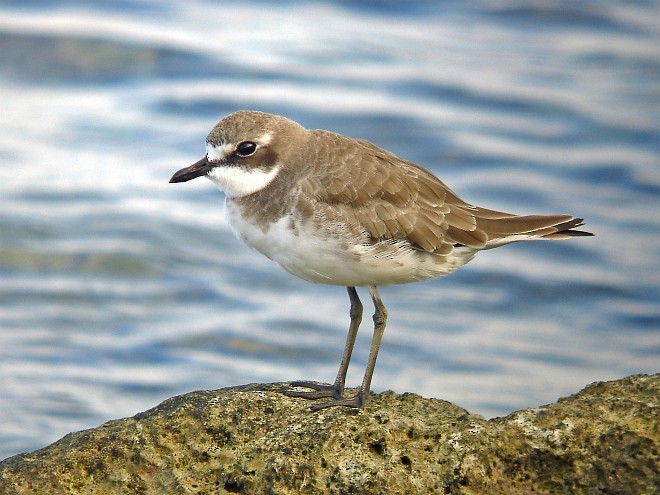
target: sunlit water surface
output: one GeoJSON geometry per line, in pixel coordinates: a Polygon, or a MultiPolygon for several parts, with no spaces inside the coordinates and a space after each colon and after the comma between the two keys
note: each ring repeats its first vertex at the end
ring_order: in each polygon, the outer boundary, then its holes
{"type": "MultiPolygon", "coordinates": [[[[201,1],[45,2],[3,1],[0,17],[0,458],[45,446],[65,434],[142,411],[177,393],[242,384],[307,378],[330,382],[337,371],[348,323],[348,297],[342,287],[316,286],[294,278],[235,239],[223,219],[222,194],[207,180],[169,185],[170,174],[200,158],[206,133],[222,115],[243,108],[280,113],[304,124],[366,139],[430,168],[469,202],[518,213],[570,213],[585,217],[596,237],[557,243],[527,243],[482,253],[464,269],[446,279],[381,289],[390,317],[372,387],[442,398],[489,417],[551,402],[594,381],[658,371],[660,314],[659,11],[657,2],[521,2],[340,2],[221,2],[201,1]]],[[[359,384],[372,334],[366,317],[348,378],[351,385],[359,384]]]]}

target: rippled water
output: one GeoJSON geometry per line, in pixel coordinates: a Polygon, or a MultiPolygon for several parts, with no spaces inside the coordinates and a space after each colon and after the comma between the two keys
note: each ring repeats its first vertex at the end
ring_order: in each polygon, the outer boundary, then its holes
{"type": "MultiPolygon", "coordinates": [[[[593,381],[658,370],[660,343],[660,156],[660,11],[657,2],[366,2],[189,2],[128,0],[121,2],[5,1],[0,11],[0,457],[41,447],[69,432],[144,410],[171,396],[196,389],[304,378],[331,381],[338,366],[348,323],[348,299],[344,289],[301,282],[235,240],[223,219],[221,194],[208,180],[169,185],[170,174],[200,158],[206,133],[224,115],[242,107],[280,113],[309,126],[364,138],[431,169],[469,202],[519,213],[569,213],[584,216],[596,236],[559,243],[527,243],[483,253],[458,273],[440,280],[381,289],[390,317],[372,389],[408,391],[452,401],[487,417],[553,401],[593,381]]],[[[366,318],[349,375],[351,386],[360,382],[371,334],[366,318]]]]}

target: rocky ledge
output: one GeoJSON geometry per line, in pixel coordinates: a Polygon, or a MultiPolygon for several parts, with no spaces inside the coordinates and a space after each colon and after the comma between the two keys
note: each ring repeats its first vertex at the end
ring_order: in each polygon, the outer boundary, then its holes
{"type": "Polygon", "coordinates": [[[660,375],[637,375],[616,381],[591,384],[580,392],[547,406],[515,412],[505,417],[486,420],[450,403],[409,394],[382,393],[373,395],[365,410],[357,413],[341,407],[310,413],[307,400],[284,397],[280,392],[287,384],[257,384],[212,391],[198,391],[176,397],[131,418],[111,421],[93,429],[73,433],[41,450],[8,458],[0,463],[0,493],[7,494],[322,494],[609,494],[660,494],[658,406],[660,375]]]}

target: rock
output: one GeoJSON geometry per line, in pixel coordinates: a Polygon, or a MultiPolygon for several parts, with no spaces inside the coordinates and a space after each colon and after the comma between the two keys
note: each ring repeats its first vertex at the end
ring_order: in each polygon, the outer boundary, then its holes
{"type": "Polygon", "coordinates": [[[592,384],[579,393],[547,406],[516,412],[506,417],[487,420],[445,401],[389,392],[373,394],[364,412],[336,408],[310,413],[305,400],[286,397],[280,392],[287,384],[256,384],[213,391],[198,391],[176,397],[131,418],[111,421],[93,429],[72,433],[44,449],[11,457],[0,463],[0,493],[7,494],[253,494],[549,494],[647,494],[660,493],[658,413],[657,409],[660,375],[636,375],[617,381],[592,384]]]}

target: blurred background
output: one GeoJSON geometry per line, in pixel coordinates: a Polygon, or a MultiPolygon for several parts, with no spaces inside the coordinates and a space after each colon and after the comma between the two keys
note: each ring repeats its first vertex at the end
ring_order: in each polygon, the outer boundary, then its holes
{"type": "MultiPolygon", "coordinates": [[[[594,381],[658,371],[660,342],[660,7],[657,1],[484,0],[480,1],[217,1],[187,0],[57,1],[5,0],[0,3],[0,458],[45,446],[65,434],[143,411],[174,395],[198,389],[297,379],[334,380],[349,321],[345,288],[313,285],[295,278],[236,240],[223,219],[223,195],[207,180],[168,185],[173,172],[198,160],[204,154],[204,139],[217,120],[236,109],[255,109],[285,115],[305,125],[366,139],[432,170],[468,202],[516,213],[569,213],[584,217],[595,238],[514,245],[483,253],[455,275],[429,282],[381,289],[390,316],[372,387],[444,399],[489,417],[552,402],[594,381]]],[[[371,338],[370,318],[365,317],[349,374],[350,386],[360,383],[371,338]]],[[[372,310],[367,291],[362,291],[366,314],[372,310]]]]}

